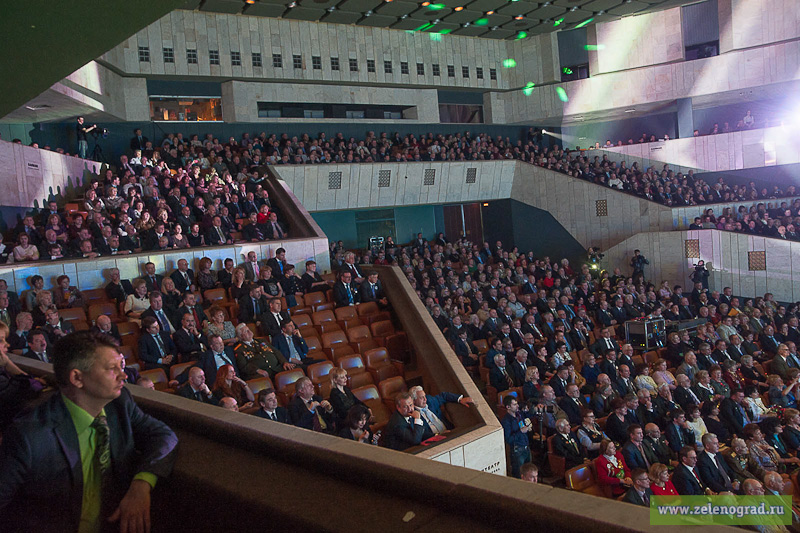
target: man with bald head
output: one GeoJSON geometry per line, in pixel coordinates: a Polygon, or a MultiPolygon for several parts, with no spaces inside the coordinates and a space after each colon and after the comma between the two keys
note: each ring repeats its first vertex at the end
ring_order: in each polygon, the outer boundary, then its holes
{"type": "Polygon", "coordinates": [[[189,371],[189,375],[187,383],[178,389],[177,393],[182,397],[213,405],[217,404],[210,389],[205,382],[205,373],[200,367],[192,367],[189,371]]]}
{"type": "Polygon", "coordinates": [[[92,332],[107,335],[113,338],[117,343],[121,343],[121,337],[117,327],[111,320],[108,315],[99,315],[91,329],[92,332]]]}

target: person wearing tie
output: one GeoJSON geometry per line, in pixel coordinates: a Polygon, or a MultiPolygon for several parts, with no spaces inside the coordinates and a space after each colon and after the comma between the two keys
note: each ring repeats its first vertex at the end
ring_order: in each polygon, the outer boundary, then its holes
{"type": "Polygon", "coordinates": [[[359,293],[356,292],[351,284],[352,278],[351,272],[347,270],[342,270],[339,275],[339,280],[333,287],[335,307],[338,308],[340,307],[353,306],[360,301],[359,293]]]}
{"type": "Polygon", "coordinates": [[[723,457],[719,452],[719,438],[713,433],[707,433],[702,436],[703,451],[699,453],[697,464],[697,472],[703,482],[709,489],[715,493],[738,491],[740,484],[735,478],[734,474],[723,457]]]}
{"type": "Polygon", "coordinates": [[[633,468],[631,472],[631,478],[634,485],[623,494],[622,501],[649,508],[653,493],[650,487],[650,479],[647,470],[640,468],[633,468]]]}
{"type": "Polygon", "coordinates": [[[178,389],[177,394],[185,398],[213,405],[217,404],[213,394],[205,382],[205,375],[202,369],[197,366],[190,368],[187,383],[178,389]]]}
{"type": "Polygon", "coordinates": [[[495,367],[490,370],[490,385],[495,388],[499,393],[514,387],[514,382],[512,377],[506,367],[506,359],[504,354],[501,353],[494,356],[495,367]]]}
{"type": "Polygon", "coordinates": [[[378,273],[374,271],[368,272],[365,280],[361,285],[361,289],[359,292],[361,299],[361,303],[366,302],[375,301],[383,310],[389,306],[388,298],[385,295],[381,284],[378,278],[378,273]]]}
{"type": "Polygon", "coordinates": [[[437,395],[427,395],[422,386],[414,386],[409,391],[414,403],[415,410],[419,411],[423,420],[433,434],[440,434],[445,432],[453,426],[444,418],[444,414],[442,408],[446,403],[458,403],[467,407],[473,403],[472,399],[469,397],[448,392],[443,392],[437,395]]]}
{"type": "Polygon", "coordinates": [[[271,258],[267,261],[267,265],[272,268],[272,272],[274,277],[280,280],[286,275],[286,267],[287,263],[286,258],[286,250],[282,247],[275,250],[275,257],[271,258]]]}
{"type": "MultiPolygon", "coordinates": [[[[671,411],[667,416],[668,420],[665,435],[670,448],[677,453],[684,447],[691,447],[694,451],[695,437],[694,432],[686,419],[684,411],[679,408],[671,411]]],[[[696,454],[694,459],[696,462],[696,454]]]]}
{"type": "Polygon", "coordinates": [[[173,363],[175,358],[176,348],[170,336],[163,334],[160,330],[159,322],[153,316],[143,319],[142,324],[143,333],[139,339],[139,358],[144,364],[146,369],[162,368],[169,376],[169,368],[173,363]]]}
{"type": "Polygon", "coordinates": [[[33,329],[28,335],[28,348],[21,354],[26,357],[48,363],[52,363],[47,352],[47,336],[46,332],[40,329],[33,329]]]}
{"type": "Polygon", "coordinates": [[[680,462],[674,471],[672,478],[673,484],[680,495],[704,495],[707,487],[702,481],[696,469],[697,461],[697,453],[694,447],[690,445],[682,446],[678,454],[680,462]]]}
{"type": "Polygon", "coordinates": [[[278,240],[286,238],[287,236],[286,232],[278,221],[277,218],[277,212],[271,211],[268,217],[267,227],[268,231],[268,238],[274,240],[278,240]]]}
{"type": "Polygon", "coordinates": [[[619,351],[619,346],[615,340],[611,336],[611,328],[605,328],[601,331],[601,335],[590,348],[590,351],[598,357],[602,357],[609,350],[619,351]]]}
{"type": "Polygon", "coordinates": [[[179,259],[177,265],[177,270],[173,272],[170,276],[179,292],[195,292],[196,288],[194,283],[195,277],[194,271],[189,268],[188,260],[184,259],[179,259]]]}
{"type": "Polygon", "coordinates": [[[284,408],[279,406],[277,396],[275,390],[272,388],[266,388],[259,393],[258,399],[259,409],[255,414],[257,416],[266,419],[287,424],[289,424],[288,411],[284,408]]]}
{"type": "Polygon", "coordinates": [[[280,332],[272,337],[274,347],[279,350],[290,363],[301,366],[305,370],[310,365],[325,361],[321,359],[308,358],[309,348],[298,329],[296,329],[294,324],[290,319],[281,321],[280,332]]]}
{"type": "Polygon", "coordinates": [[[148,317],[154,317],[159,324],[161,331],[168,335],[174,334],[176,329],[167,315],[164,309],[164,301],[162,293],[158,291],[152,291],[149,296],[149,308],[141,313],[141,321],[148,317]]]}

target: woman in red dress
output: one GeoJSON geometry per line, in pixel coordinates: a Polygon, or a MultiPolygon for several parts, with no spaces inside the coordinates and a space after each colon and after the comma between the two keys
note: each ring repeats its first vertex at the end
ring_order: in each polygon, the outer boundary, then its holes
{"type": "Polygon", "coordinates": [[[605,439],[600,443],[600,449],[601,455],[595,459],[594,463],[597,475],[598,484],[602,486],[610,486],[614,498],[620,496],[629,488],[633,485],[629,470],[621,453],[617,451],[616,447],[613,441],[605,439]]]}
{"type": "Polygon", "coordinates": [[[655,463],[650,467],[649,476],[651,480],[651,484],[650,488],[655,496],[678,496],[678,493],[670,479],[670,473],[668,467],[661,463],[655,463]]]}

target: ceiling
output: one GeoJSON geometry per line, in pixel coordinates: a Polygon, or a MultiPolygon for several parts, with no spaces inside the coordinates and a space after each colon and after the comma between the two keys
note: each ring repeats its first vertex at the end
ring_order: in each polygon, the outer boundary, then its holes
{"type": "Polygon", "coordinates": [[[685,4],[687,0],[550,0],[537,2],[528,0],[433,0],[429,2],[398,0],[256,0],[250,5],[244,0],[192,0],[193,7],[205,12],[236,13],[258,16],[340,24],[351,24],[411,31],[418,31],[497,39],[514,39],[522,37],[521,32],[528,36],[567,29],[590,23],[603,22],[638,13],[655,11],[685,4]]]}

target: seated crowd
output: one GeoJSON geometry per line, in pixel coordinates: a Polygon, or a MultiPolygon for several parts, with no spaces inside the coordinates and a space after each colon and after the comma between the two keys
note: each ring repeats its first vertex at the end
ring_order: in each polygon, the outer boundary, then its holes
{"type": "Polygon", "coordinates": [[[715,216],[713,209],[709,209],[701,216],[694,219],[689,229],[716,229],[774,238],[784,240],[800,240],[800,199],[795,199],[791,203],[784,201],[779,204],[775,203],[759,203],[750,207],[740,206],[735,210],[730,207],[726,207],[719,211],[719,216],[715,216]]]}
{"type": "MultiPolygon", "coordinates": [[[[15,261],[101,256],[147,250],[161,250],[285,238],[289,233],[265,191],[265,165],[296,164],[517,159],[670,206],[777,198],[796,194],[793,186],[786,188],[728,184],[721,178],[711,185],[692,173],[675,173],[665,164],[660,172],[652,167],[642,170],[637,163],[611,162],[607,156],[590,158],[577,151],[541,147],[533,130],[517,141],[481,133],[408,135],[367,132],[365,139],[345,138],[340,132],[329,140],[323,132],[314,138],[305,133],[299,137],[244,133],[238,142],[233,136],[224,143],[209,134],[201,140],[198,135],[169,134],[156,146],[137,130],[128,155],[122,155],[116,166],[90,183],[81,202],[65,213],[56,202],[51,202],[35,216],[24,217],[5,239],[15,261]]],[[[744,228],[753,220],[758,228],[769,223],[761,207],[736,215],[744,228]]],[[[793,205],[788,216],[782,209],[779,217],[796,216],[800,206],[793,205]]]]}
{"type": "Polygon", "coordinates": [[[212,260],[200,259],[197,274],[183,258],[168,276],[157,272],[154,263],[145,263],[140,279],[122,279],[117,268],[110,270],[110,281],[103,290],[83,291],[72,285],[68,276],[59,277],[55,288],[46,291],[41,275],[30,278],[31,289],[20,298],[0,279],[0,321],[8,327],[1,349],[51,364],[50,350],[57,341],[75,331],[89,329],[99,335],[109,336],[127,359],[126,381],[236,411],[241,409],[256,416],[403,451],[452,428],[442,408],[445,403],[471,404],[470,398],[448,393],[428,396],[421,386],[407,388],[401,358],[406,358],[405,333],[396,330],[391,319],[391,308],[376,272],[355,275],[344,265],[337,276],[349,283],[330,284],[317,273],[315,261],[308,261],[301,277],[285,259],[285,251],[279,247],[274,258],[259,262],[255,252],[249,252],[244,262],[235,267],[232,259],[225,259],[222,270],[211,270],[212,260]]]}
{"type": "MultiPolygon", "coordinates": [[[[799,304],[781,305],[770,294],[754,299],[739,299],[727,286],[721,294],[703,287],[707,277],[697,273],[698,281],[687,295],[680,286],[655,285],[644,280],[644,266],[631,260],[636,272],[631,277],[590,270],[586,264],[574,272],[568,260],[554,261],[483,243],[482,247],[463,240],[452,243],[440,233],[432,243],[419,236],[407,247],[397,247],[390,241],[387,249],[363,255],[361,262],[346,269],[367,269],[369,262],[399,264],[465,367],[486,384],[488,400],[496,406],[505,431],[513,475],[519,477],[537,441],[530,439],[542,426],[550,455],[563,458],[565,471],[591,463],[597,483],[608,493],[643,505],[643,488],[685,494],[744,490],[739,486],[747,479],[761,480],[767,487],[784,486],[769,473],[789,474],[800,468],[800,403],[800,332],[798,321],[799,304]],[[663,317],[669,321],[702,319],[696,330],[670,334],[666,345],[645,355],[623,342],[625,321],[647,316],[663,317]],[[699,483],[692,475],[695,460],[698,465],[699,483]]],[[[331,246],[334,260],[343,258],[336,244],[331,246]]],[[[345,253],[343,264],[354,263],[354,253],[345,253]]]]}

